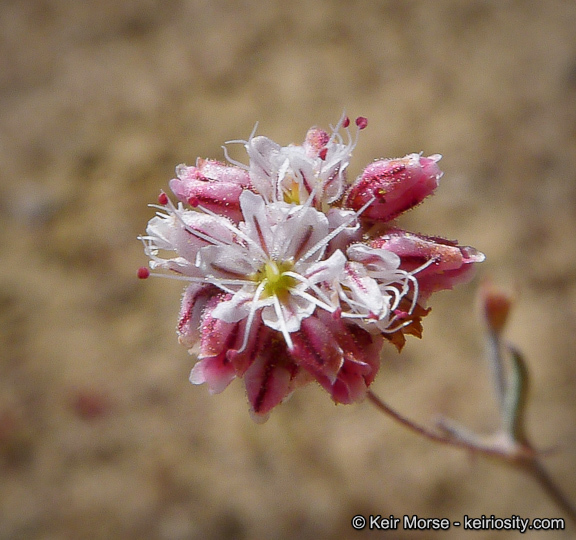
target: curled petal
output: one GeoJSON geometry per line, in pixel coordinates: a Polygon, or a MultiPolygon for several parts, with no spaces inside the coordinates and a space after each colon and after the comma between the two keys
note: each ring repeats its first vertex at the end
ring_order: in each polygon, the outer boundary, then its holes
{"type": "Polygon", "coordinates": [[[327,259],[319,261],[309,266],[306,270],[303,275],[307,278],[308,282],[312,284],[325,281],[331,281],[341,276],[345,268],[346,258],[342,251],[337,250],[327,259]]]}
{"type": "Polygon", "coordinates": [[[385,249],[380,249],[369,246],[365,244],[353,244],[347,250],[347,254],[351,260],[361,263],[366,266],[367,270],[372,271],[373,275],[375,274],[382,278],[387,277],[394,278],[394,274],[400,265],[400,257],[393,252],[385,249]]]}
{"type": "Polygon", "coordinates": [[[253,295],[245,291],[241,290],[229,296],[216,304],[210,316],[228,323],[235,323],[247,317],[250,312],[250,305],[253,300],[253,295]]]}
{"type": "Polygon", "coordinates": [[[201,338],[199,358],[219,356],[225,359],[227,351],[234,346],[239,337],[240,330],[239,325],[235,322],[227,322],[215,317],[214,312],[218,305],[222,302],[228,299],[230,295],[225,295],[219,294],[212,297],[207,303],[203,316],[202,323],[200,329],[201,338]]]}
{"type": "Polygon", "coordinates": [[[362,218],[381,221],[390,221],[405,211],[417,205],[437,188],[442,173],[437,165],[441,156],[422,157],[418,154],[411,154],[402,159],[380,160],[369,165],[348,191],[345,201],[347,207],[358,210],[374,197],[374,202],[364,211],[362,218]]]}
{"type": "Polygon", "coordinates": [[[470,246],[459,246],[456,242],[434,237],[419,235],[401,230],[395,229],[369,243],[372,247],[385,249],[394,252],[400,257],[402,269],[413,272],[418,281],[420,292],[419,298],[424,299],[434,292],[446,289],[451,289],[454,285],[467,282],[472,278],[473,274],[474,263],[483,262],[485,255],[470,246]]]}
{"type": "Polygon", "coordinates": [[[190,380],[193,384],[207,384],[211,393],[218,393],[225,389],[236,376],[235,364],[230,360],[229,351],[237,349],[243,337],[241,325],[236,322],[226,322],[214,316],[214,311],[221,302],[227,299],[229,295],[218,294],[210,298],[206,305],[204,312],[200,330],[201,337],[199,359],[191,371],[190,380]]]}
{"type": "Polygon", "coordinates": [[[369,276],[364,265],[354,262],[350,262],[346,264],[343,278],[340,283],[350,290],[351,295],[352,305],[359,305],[366,311],[366,315],[371,314],[376,317],[380,318],[387,315],[388,307],[388,297],[382,294],[376,280],[369,276]]]}
{"type": "Polygon", "coordinates": [[[300,327],[301,321],[312,314],[316,308],[315,304],[304,298],[294,295],[290,295],[280,303],[280,301],[275,305],[267,306],[262,309],[262,319],[265,325],[280,332],[289,333],[297,331],[300,327]]]}

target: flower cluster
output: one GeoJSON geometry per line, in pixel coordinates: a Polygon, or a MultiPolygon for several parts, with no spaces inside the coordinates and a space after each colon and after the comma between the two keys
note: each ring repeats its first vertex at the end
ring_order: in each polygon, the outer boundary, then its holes
{"type": "MultiPolygon", "coordinates": [[[[249,158],[248,166],[227,157],[228,163],[199,158],[195,166],[179,165],[169,186],[178,201],[175,205],[163,191],[159,196],[158,213],[148,224],[146,235],[141,237],[154,275],[168,276],[186,281],[178,327],[179,339],[198,359],[189,378],[195,384],[206,383],[211,392],[220,392],[236,377],[244,379],[253,417],[261,420],[298,387],[314,380],[327,390],[335,402],[349,403],[363,399],[378,370],[383,343],[388,340],[400,350],[408,333],[420,337],[426,301],[430,294],[470,278],[474,263],[485,257],[474,249],[447,240],[410,233],[397,227],[391,220],[418,204],[435,190],[442,174],[438,166],[439,155],[425,157],[414,153],[400,159],[382,159],[369,164],[355,182],[347,182],[347,167],[360,130],[366,127],[366,118],[357,118],[355,137],[350,131],[348,118],[344,116],[331,132],[312,127],[302,145],[281,146],[266,137],[251,135],[247,141],[231,141],[244,144],[249,158]]],[[[151,272],[141,267],[139,277],[147,277],[151,272]]]]}

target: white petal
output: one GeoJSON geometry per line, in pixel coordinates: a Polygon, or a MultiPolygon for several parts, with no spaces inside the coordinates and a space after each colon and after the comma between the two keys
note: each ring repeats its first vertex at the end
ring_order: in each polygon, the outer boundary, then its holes
{"type": "Polygon", "coordinates": [[[324,281],[332,281],[341,277],[344,271],[346,260],[345,255],[339,250],[337,250],[327,259],[315,263],[308,266],[302,274],[306,278],[312,283],[318,283],[324,281]]]}
{"type": "Polygon", "coordinates": [[[390,251],[383,249],[372,248],[365,244],[352,244],[347,250],[348,257],[352,260],[364,264],[369,271],[377,273],[379,277],[389,276],[391,280],[394,280],[394,275],[400,264],[400,257],[396,254],[390,251]]]}
{"type": "Polygon", "coordinates": [[[276,330],[281,331],[285,328],[289,332],[294,332],[300,330],[300,324],[302,319],[310,316],[315,311],[316,305],[303,298],[296,296],[291,296],[284,302],[280,303],[281,312],[284,321],[280,320],[273,306],[265,307],[262,311],[262,319],[265,325],[276,330]]]}
{"type": "Polygon", "coordinates": [[[275,182],[277,177],[278,165],[272,162],[277,161],[279,152],[281,148],[278,144],[266,137],[258,136],[250,139],[246,145],[246,147],[250,160],[250,176],[253,186],[268,199],[271,199],[275,182]]]}
{"type": "MultiPolygon", "coordinates": [[[[282,222],[278,223],[274,229],[274,236],[273,249],[271,255],[276,258],[297,261],[311,248],[328,235],[328,220],[324,214],[308,207],[300,207],[297,211],[290,213],[282,222]]],[[[318,260],[321,256],[324,250],[320,249],[310,258],[310,262],[318,260]]]]}
{"type": "Polygon", "coordinates": [[[248,291],[239,291],[229,300],[219,302],[210,315],[227,323],[234,323],[239,321],[248,316],[250,309],[250,304],[253,298],[253,293],[248,291]]]}
{"type": "Polygon", "coordinates": [[[273,242],[273,236],[267,213],[266,205],[264,199],[259,195],[257,195],[248,190],[244,190],[240,197],[240,204],[245,221],[245,227],[243,230],[263,251],[267,256],[270,252],[271,246],[273,242]]]}
{"type": "Polygon", "coordinates": [[[364,266],[358,263],[350,262],[346,267],[344,277],[342,284],[349,288],[354,301],[360,304],[367,314],[371,313],[379,317],[387,310],[384,304],[384,299],[380,291],[378,284],[375,280],[368,276],[364,266]]]}
{"type": "Polygon", "coordinates": [[[154,217],[150,220],[147,226],[146,232],[154,247],[163,250],[174,250],[175,248],[172,237],[173,237],[173,232],[175,228],[175,217],[161,214],[154,217]]]}
{"type": "Polygon", "coordinates": [[[207,246],[199,250],[197,264],[206,276],[212,276],[217,278],[228,279],[232,278],[241,279],[247,279],[256,272],[259,266],[250,253],[245,247],[238,245],[232,245],[228,246],[207,246]]]}

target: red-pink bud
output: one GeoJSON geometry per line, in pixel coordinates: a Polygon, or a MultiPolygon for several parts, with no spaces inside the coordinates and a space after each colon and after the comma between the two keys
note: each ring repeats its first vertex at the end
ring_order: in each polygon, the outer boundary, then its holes
{"type": "Polygon", "coordinates": [[[307,155],[311,157],[319,156],[323,159],[326,159],[319,155],[324,150],[330,139],[330,135],[325,131],[318,128],[311,128],[307,133],[305,141],[303,146],[304,146],[307,155]]]}
{"type": "Polygon", "coordinates": [[[490,329],[497,334],[500,334],[504,328],[510,312],[513,302],[512,295],[506,293],[489,282],[484,282],[480,289],[479,294],[483,310],[484,317],[490,329]]]}
{"type": "Polygon", "coordinates": [[[437,165],[441,156],[435,155],[428,157],[422,157],[418,154],[411,154],[401,159],[386,159],[377,161],[366,167],[362,174],[350,188],[346,196],[345,205],[357,211],[373,198],[373,203],[363,212],[362,217],[380,221],[390,221],[405,211],[417,205],[437,188],[442,173],[437,165]]]}
{"type": "Polygon", "coordinates": [[[226,165],[220,162],[213,160],[198,159],[196,166],[192,167],[181,165],[177,168],[177,177],[169,182],[170,187],[178,199],[194,207],[200,205],[208,209],[237,221],[241,219],[239,198],[243,190],[250,186],[250,179],[247,171],[239,167],[226,165]]]}

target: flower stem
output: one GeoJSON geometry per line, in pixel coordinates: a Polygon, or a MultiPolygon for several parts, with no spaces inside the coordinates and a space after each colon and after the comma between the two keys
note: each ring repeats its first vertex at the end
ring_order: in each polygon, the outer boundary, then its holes
{"type": "Polygon", "coordinates": [[[516,444],[496,436],[491,439],[481,440],[480,438],[460,437],[455,430],[451,430],[446,433],[441,433],[421,425],[403,416],[384,402],[369,389],[367,395],[368,399],[380,410],[413,432],[435,442],[465,449],[471,452],[484,455],[488,457],[496,458],[510,466],[518,468],[533,477],[540,486],[549,496],[559,508],[563,510],[572,522],[576,525],[576,509],[552,479],[538,458],[538,454],[534,452],[528,443],[516,444]]]}
{"type": "Polygon", "coordinates": [[[535,458],[525,463],[522,468],[533,477],[540,486],[556,504],[558,508],[562,509],[573,523],[576,524],[576,509],[563,492],[559,488],[552,479],[549,474],[543,466],[540,460],[535,458]]]}
{"type": "Polygon", "coordinates": [[[455,437],[449,434],[444,434],[421,425],[403,416],[384,402],[370,390],[368,390],[367,397],[377,408],[398,422],[417,434],[436,442],[443,444],[466,449],[473,452],[485,454],[492,457],[502,458],[506,456],[501,449],[484,445],[475,444],[465,439],[455,437]]]}

